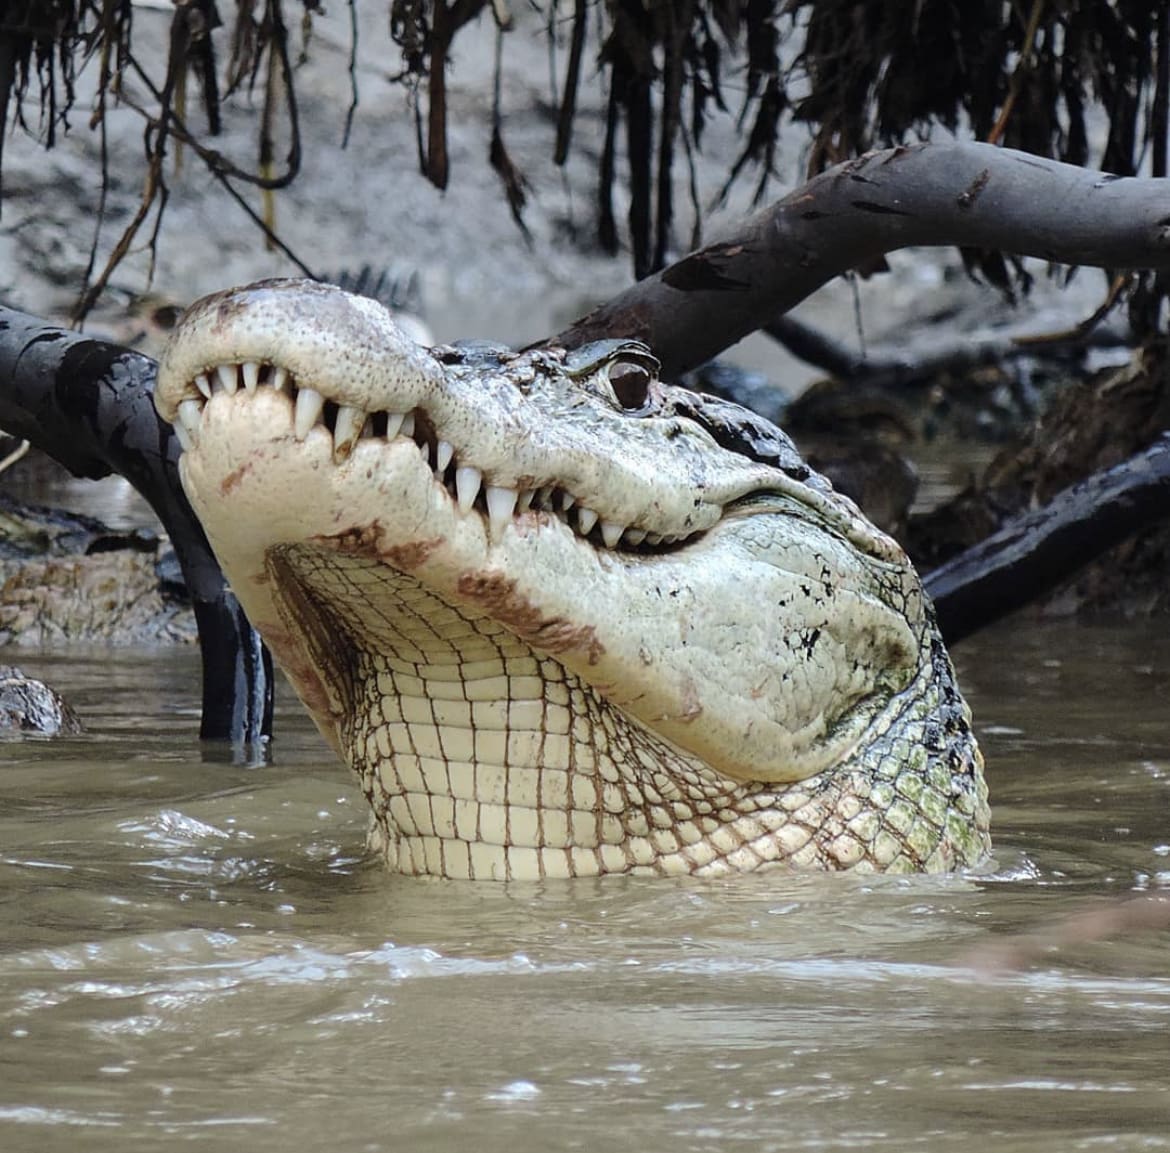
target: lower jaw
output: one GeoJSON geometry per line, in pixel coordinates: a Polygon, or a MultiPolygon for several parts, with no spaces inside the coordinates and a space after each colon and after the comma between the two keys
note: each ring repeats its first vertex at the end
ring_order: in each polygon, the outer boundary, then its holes
{"type": "MultiPolygon", "coordinates": [[[[985,799],[959,798],[960,810],[976,805],[974,814],[949,808],[938,822],[887,801],[901,774],[880,782],[862,768],[832,771],[790,787],[736,785],[722,794],[666,800],[645,780],[623,778],[615,783],[613,764],[580,765],[578,773],[513,764],[447,766],[438,780],[424,758],[380,757],[351,761],[373,810],[369,845],[393,872],[455,879],[525,881],[615,874],[710,877],[780,868],[871,873],[939,872],[979,864],[989,852],[985,799]]],[[[674,797],[688,795],[680,786],[674,797]]]]}
{"type": "MultiPolygon", "coordinates": [[[[904,777],[920,784],[925,771],[887,756],[877,766],[841,766],[789,787],[729,781],[626,718],[551,657],[540,655],[486,618],[471,620],[436,598],[425,597],[414,619],[449,638],[423,654],[405,626],[384,613],[379,648],[361,653],[347,680],[352,694],[340,743],[372,808],[371,846],[393,872],[458,879],[517,881],[621,874],[717,876],[780,867],[869,873],[939,871],[976,863],[987,849],[986,835],[956,836],[954,827],[980,823],[970,804],[936,819],[902,801],[904,777]]],[[[943,790],[951,772],[925,773],[943,790]]]]}

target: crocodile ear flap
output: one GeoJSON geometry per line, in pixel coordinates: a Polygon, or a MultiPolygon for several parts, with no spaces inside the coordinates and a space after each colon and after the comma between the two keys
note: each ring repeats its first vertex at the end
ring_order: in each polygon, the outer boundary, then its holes
{"type": "Polygon", "coordinates": [[[769,421],[748,409],[719,397],[675,387],[671,389],[671,406],[676,413],[699,424],[724,448],[780,470],[792,478],[815,488],[828,489],[830,484],[806,464],[788,435],[769,421]]]}

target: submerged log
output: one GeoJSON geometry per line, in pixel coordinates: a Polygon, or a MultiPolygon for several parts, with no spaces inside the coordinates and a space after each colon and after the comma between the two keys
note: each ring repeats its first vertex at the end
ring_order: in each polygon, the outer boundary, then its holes
{"type": "Polygon", "coordinates": [[[1017,517],[995,533],[929,573],[923,582],[935,605],[941,630],[949,644],[1032,602],[1115,545],[1145,527],[1170,518],[1170,434],[1165,434],[1147,449],[1060,492],[1044,506],[1017,517]]]}
{"type": "Polygon", "coordinates": [[[963,951],[952,963],[956,968],[969,971],[979,979],[991,979],[1026,970],[1039,963],[1051,964],[1053,955],[1088,944],[1150,932],[1164,932],[1170,925],[1170,895],[1155,891],[1134,896],[1086,901],[1065,916],[1042,924],[1034,930],[990,937],[963,951]]]}
{"type": "Polygon", "coordinates": [[[125,477],[151,505],[171,538],[191,596],[199,630],[203,664],[203,704],[201,738],[256,744],[271,734],[273,675],[270,657],[227,586],[205,536],[181,488],[177,474],[178,444],[170,427],[157,416],[152,399],[157,363],[133,350],[73,333],[0,305],[0,427],[42,449],[77,476],[94,480],[114,473],[125,477]]]}

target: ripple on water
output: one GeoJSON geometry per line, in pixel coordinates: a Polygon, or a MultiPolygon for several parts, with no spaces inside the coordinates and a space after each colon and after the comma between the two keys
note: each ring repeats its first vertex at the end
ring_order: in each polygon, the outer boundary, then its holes
{"type": "MultiPolygon", "coordinates": [[[[881,985],[921,992],[931,985],[974,989],[981,998],[992,984],[1000,996],[1014,991],[1043,995],[1076,994],[1117,1012],[1170,1016],[1170,977],[1105,976],[1056,968],[996,974],[993,982],[955,965],[845,956],[769,957],[751,949],[662,959],[617,956],[537,961],[522,951],[499,957],[440,951],[432,947],[385,942],[370,948],[355,948],[344,938],[310,940],[271,933],[242,934],[192,929],[12,953],[0,958],[0,983],[54,974],[55,1001],[71,996],[118,999],[140,997],[198,998],[254,985],[272,988],[347,983],[365,978],[387,983],[505,977],[546,979],[571,974],[592,980],[600,990],[629,978],[639,983],[657,977],[700,979],[715,987],[748,987],[769,980],[790,988],[832,989],[839,1001],[854,993],[867,998],[881,985]],[[137,982],[124,979],[127,972],[143,975],[137,982]]],[[[45,993],[26,989],[31,1008],[49,1004],[45,993]]]]}

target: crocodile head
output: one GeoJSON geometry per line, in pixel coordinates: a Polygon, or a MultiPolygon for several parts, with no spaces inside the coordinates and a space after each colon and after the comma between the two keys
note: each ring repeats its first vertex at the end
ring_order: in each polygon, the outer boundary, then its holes
{"type": "Polygon", "coordinates": [[[380,304],[308,281],[271,281],[201,299],[176,328],[160,367],[156,403],[183,443],[182,482],[238,597],[328,741],[357,772],[373,812],[372,841],[398,870],[461,877],[543,877],[617,872],[717,872],[778,862],[869,870],[941,869],[972,863],[986,853],[988,815],[979,752],[920,583],[901,549],[804,464],[784,434],[744,409],[659,382],[649,350],[630,342],[516,352],[485,343],[421,348],[406,338],[380,304]]]}

